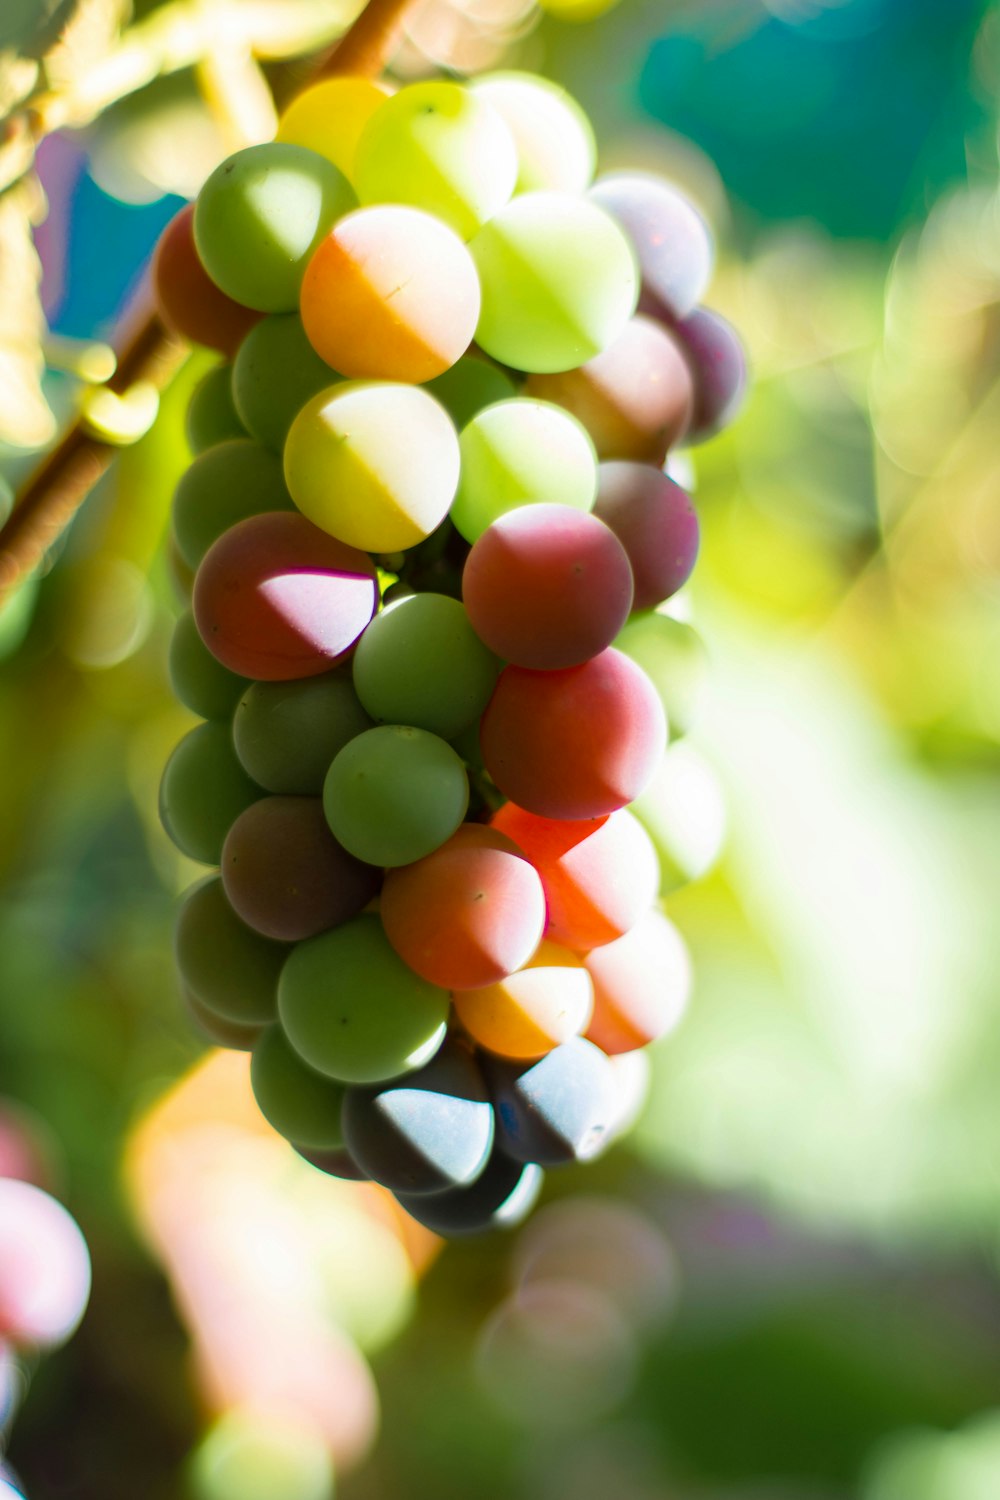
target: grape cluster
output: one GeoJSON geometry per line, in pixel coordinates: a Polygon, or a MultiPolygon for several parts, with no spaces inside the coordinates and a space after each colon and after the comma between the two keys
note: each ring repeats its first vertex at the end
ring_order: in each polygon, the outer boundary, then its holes
{"type": "Polygon", "coordinates": [[[668,733],[662,697],[626,645],[677,625],[656,611],[691,574],[699,526],[688,494],[663,471],[671,445],[708,436],[736,411],[745,378],[740,344],[727,323],[697,305],[711,271],[711,244],[701,217],[669,183],[637,174],[593,179],[596,146],[587,118],[561,89],[525,74],[387,88],[362,78],[329,79],[300,95],[283,117],[276,140],[230,156],[165,233],[153,268],[163,316],[179,332],[226,355],[193,394],[187,429],[196,456],[175,493],[175,568],[192,581],[191,610],[178,621],[169,664],[177,696],[204,721],[179,743],[162,776],[161,819],[178,848],[217,871],[192,888],[178,916],[175,954],[191,1013],[215,1042],[252,1050],[251,1080],[262,1114],[312,1162],[334,1174],[379,1181],[425,1226],[452,1235],[516,1221],[531,1206],[543,1168],[596,1155],[626,1126],[644,1082],[642,1048],[674,1024],[689,978],[684,944],[657,905],[659,870],[652,842],[629,806],[661,764],[668,733]]]}

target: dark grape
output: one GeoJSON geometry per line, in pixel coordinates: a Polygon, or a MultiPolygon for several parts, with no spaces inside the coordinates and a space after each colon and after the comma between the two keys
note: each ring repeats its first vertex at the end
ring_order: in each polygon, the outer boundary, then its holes
{"type": "Polygon", "coordinates": [[[495,1151],[485,1169],[474,1183],[468,1186],[432,1195],[396,1195],[401,1206],[422,1225],[434,1232],[448,1238],[470,1236],[496,1229],[515,1227],[528,1215],[537,1200],[543,1181],[543,1173],[538,1165],[515,1162],[500,1151],[495,1151]]]}
{"type": "Polygon", "coordinates": [[[370,1180],[365,1172],[355,1161],[346,1147],[332,1150],[317,1150],[296,1146],[297,1154],[312,1166],[327,1175],[346,1181],[366,1181],[370,1180]]]}
{"type": "Polygon", "coordinates": [[[695,396],[692,420],[685,439],[691,444],[705,441],[734,420],[745,399],[748,373],[746,355],[740,338],[731,325],[718,314],[706,308],[700,308],[675,325],[674,331],[692,370],[695,396]]]}
{"type": "Polygon", "coordinates": [[[598,1152],[613,1124],[617,1099],[615,1076],[608,1057],[590,1042],[577,1036],[550,1051],[538,1061],[516,1064],[491,1057],[485,1064],[494,1100],[498,1146],[517,1162],[534,1162],[546,1167],[588,1159],[598,1152]]]}
{"type": "Polygon", "coordinates": [[[217,1015],[184,988],[182,995],[184,1006],[191,1021],[204,1038],[214,1046],[231,1050],[251,1052],[265,1029],[259,1025],[243,1025],[225,1020],[217,1015]]]}
{"type": "Polygon", "coordinates": [[[194,204],[183,207],[162,233],[152,262],[152,283],[159,315],[171,331],[190,342],[213,348],[231,359],[244,336],[259,319],[260,314],[234,301],[219,289],[205,271],[195,248],[193,234],[194,204]]]}

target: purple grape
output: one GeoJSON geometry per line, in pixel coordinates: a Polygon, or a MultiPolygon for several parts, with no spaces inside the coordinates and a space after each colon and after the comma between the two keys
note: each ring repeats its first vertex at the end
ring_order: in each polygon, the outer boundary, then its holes
{"type": "Polygon", "coordinates": [[[695,400],[692,419],[684,440],[688,445],[704,441],[734,421],[745,399],[748,374],[747,360],[743,345],[733,326],[719,314],[706,308],[700,308],[671,326],[690,367],[694,378],[695,400]]]}
{"type": "Polygon", "coordinates": [[[472,1185],[432,1195],[396,1194],[397,1200],[410,1216],[433,1232],[448,1238],[470,1236],[520,1224],[533,1207],[540,1191],[544,1175],[538,1165],[520,1163],[495,1150],[484,1170],[472,1185]]]}
{"type": "Polygon", "coordinates": [[[651,293],[673,318],[685,318],[696,306],[708,286],[713,264],[713,244],[707,224],[687,198],[671,183],[650,173],[617,173],[598,179],[587,196],[616,219],[634,246],[641,271],[643,291],[651,293]]]}
{"type": "Polygon", "coordinates": [[[686,582],[695,565],[699,543],[699,523],[689,495],[659,469],[647,464],[620,461],[603,463],[599,470],[599,488],[594,514],[615,533],[629,558],[634,582],[633,610],[649,610],[673,595],[686,582]]]}

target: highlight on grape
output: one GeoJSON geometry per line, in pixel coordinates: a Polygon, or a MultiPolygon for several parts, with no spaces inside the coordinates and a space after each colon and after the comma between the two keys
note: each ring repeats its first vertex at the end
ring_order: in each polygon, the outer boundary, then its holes
{"type": "Polygon", "coordinates": [[[379,1182],[424,1226],[448,1237],[519,1223],[537,1199],[544,1170],[601,1154],[634,1120],[645,1074],[641,1052],[680,1020],[691,983],[686,947],[658,902],[675,878],[641,796],[669,765],[669,744],[687,725],[690,675],[701,662],[698,637],[664,609],[694,569],[700,534],[693,498],[665,469],[676,447],[704,440],[736,415],[747,375],[739,339],[726,322],[700,304],[712,272],[712,239],[700,214],[672,184],[641,172],[594,178],[596,147],[588,119],[563,90],[525,73],[407,84],[391,94],[366,78],[327,78],[291,103],[274,140],[226,159],[162,235],[154,279],[164,321],[223,357],[193,393],[186,425],[194,457],[174,496],[174,548],[194,582],[174,634],[169,667],[175,694],[202,722],[178,744],[162,776],[161,820],[179,850],[213,870],[186,894],[177,917],[175,959],[191,1017],[215,1044],[252,1052],[251,1081],[260,1112],[300,1153],[335,1176],[379,1182]]]}

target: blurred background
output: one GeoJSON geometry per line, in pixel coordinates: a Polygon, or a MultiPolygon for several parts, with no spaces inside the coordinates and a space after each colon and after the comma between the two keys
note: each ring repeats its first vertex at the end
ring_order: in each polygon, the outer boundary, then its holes
{"type": "MultiPolygon", "coordinates": [[[[673,807],[661,836],[676,872],[666,907],[691,945],[697,981],[686,1021],[654,1051],[654,1087],[633,1136],[595,1165],[551,1175],[540,1210],[517,1234],[446,1247],[401,1220],[378,1190],[320,1178],[263,1126],[249,1098],[244,1055],[205,1052],[177,998],[170,951],[173,900],[196,872],[159,830],[155,795],[166,754],[190,721],[168,692],[165,649],[178,606],[163,547],[171,490],[187,462],[183,405],[210,358],[193,356],[163,398],[155,425],[123,451],[45,567],[0,615],[0,1087],[38,1146],[41,1177],[79,1219],[93,1254],[93,1301],[76,1339],[34,1372],[8,1450],[33,1500],[327,1500],[469,1500],[994,1500],[1000,1492],[1000,301],[1000,5],[973,0],[545,0],[417,0],[394,69],[399,76],[520,66],[563,82],[593,117],[605,168],[641,163],[680,182],[714,225],[720,257],[708,300],[741,330],[754,379],[741,419],[688,458],[703,528],[702,557],[683,604],[706,644],[710,667],[691,734],[675,752],[673,807]]],[[[83,400],[101,416],[104,349],[165,222],[229,150],[272,133],[274,108],[353,13],[342,0],[3,0],[0,20],[0,471],[14,488],[83,400]],[[36,90],[43,59],[45,128],[33,173],[20,104],[36,90]]]]}

